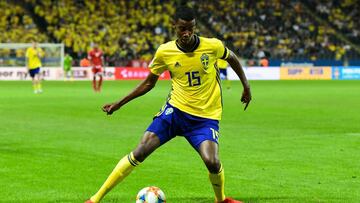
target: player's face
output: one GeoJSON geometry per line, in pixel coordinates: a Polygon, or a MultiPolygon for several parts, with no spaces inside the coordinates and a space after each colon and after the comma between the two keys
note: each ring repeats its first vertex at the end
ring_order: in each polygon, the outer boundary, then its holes
{"type": "Polygon", "coordinates": [[[190,43],[192,38],[194,34],[195,26],[195,19],[191,20],[192,21],[187,21],[180,19],[179,19],[174,23],[176,33],[179,40],[182,44],[186,45],[190,43]]]}

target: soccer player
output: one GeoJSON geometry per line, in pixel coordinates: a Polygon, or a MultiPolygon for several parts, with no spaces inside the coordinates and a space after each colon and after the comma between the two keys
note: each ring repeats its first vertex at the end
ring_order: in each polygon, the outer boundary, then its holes
{"type": "Polygon", "coordinates": [[[102,83],[103,79],[103,60],[104,62],[103,52],[99,49],[97,44],[93,44],[93,49],[89,51],[88,56],[88,58],[92,67],[93,77],[93,83],[92,81],[94,91],[96,92],[100,92],[101,90],[102,83]],[[97,76],[99,76],[99,80],[97,84],[97,76]]]}
{"type": "Polygon", "coordinates": [[[179,7],[176,11],[174,18],[174,27],[177,35],[177,39],[161,45],[156,52],[155,56],[149,66],[151,74],[126,96],[120,100],[103,106],[103,111],[110,115],[132,100],[147,93],[155,86],[160,74],[166,70],[170,71],[172,78],[172,90],[165,104],[147,129],[137,147],[127,155],[122,158],[97,193],[90,198],[86,203],[98,203],[115,185],[123,180],[134,168],[140,164],[156,149],[178,135],[183,135],[198,153],[204,162],[209,172],[209,178],[214,190],[216,203],[237,203],[241,202],[226,197],[224,191],[224,168],[219,159],[218,150],[219,124],[222,112],[222,103],[219,71],[215,65],[218,58],[225,59],[238,75],[244,88],[241,99],[246,109],[251,99],[250,87],[238,58],[233,52],[224,46],[219,39],[199,37],[194,33],[196,23],[193,10],[188,7],[179,7]]]}
{"type": "Polygon", "coordinates": [[[29,47],[26,51],[26,62],[29,74],[32,79],[33,90],[35,94],[40,93],[42,93],[41,79],[40,74],[40,69],[42,65],[41,60],[42,56],[43,58],[45,54],[43,50],[39,47],[38,46],[36,41],[33,41],[32,43],[32,47],[29,47]]]}
{"type": "Polygon", "coordinates": [[[220,72],[220,79],[225,81],[226,88],[229,89],[231,88],[231,84],[229,79],[228,81],[227,72],[228,64],[226,60],[220,59],[218,59],[217,62],[217,67],[219,68],[220,72]]]}
{"type": "Polygon", "coordinates": [[[73,77],[72,66],[72,62],[73,60],[71,56],[70,56],[67,52],[64,58],[63,64],[64,76],[64,81],[67,81],[65,80],[71,79],[73,81],[74,78],[73,77]]]}

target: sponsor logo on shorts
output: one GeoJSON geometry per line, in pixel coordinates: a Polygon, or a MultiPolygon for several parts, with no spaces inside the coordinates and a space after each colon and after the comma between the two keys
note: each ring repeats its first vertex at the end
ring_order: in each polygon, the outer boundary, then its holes
{"type": "Polygon", "coordinates": [[[173,108],[169,107],[171,108],[166,109],[165,114],[165,115],[169,115],[169,114],[173,113],[173,108]]]}

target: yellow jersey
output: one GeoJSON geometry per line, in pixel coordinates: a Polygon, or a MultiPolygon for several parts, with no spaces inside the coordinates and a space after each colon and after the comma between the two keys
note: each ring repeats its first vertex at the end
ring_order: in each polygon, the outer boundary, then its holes
{"type": "Polygon", "coordinates": [[[41,61],[38,55],[39,53],[40,57],[43,57],[44,55],[44,51],[40,48],[39,47],[35,49],[33,47],[29,47],[26,51],[26,58],[28,58],[28,62],[27,66],[31,71],[31,69],[40,68],[42,66],[41,61]]]}
{"type": "Polygon", "coordinates": [[[166,70],[170,72],[172,83],[172,89],[169,95],[168,102],[175,107],[186,113],[197,116],[217,120],[221,120],[222,110],[221,86],[219,70],[216,65],[216,61],[219,59],[226,59],[229,55],[230,51],[225,47],[221,41],[215,38],[209,38],[199,37],[195,35],[195,47],[189,52],[187,52],[177,45],[175,40],[161,45],[156,52],[155,56],[149,66],[151,72],[156,75],[159,75],[166,70]]]}
{"type": "Polygon", "coordinates": [[[227,61],[226,60],[218,59],[217,61],[217,65],[219,69],[227,69],[228,65],[227,61]]]}

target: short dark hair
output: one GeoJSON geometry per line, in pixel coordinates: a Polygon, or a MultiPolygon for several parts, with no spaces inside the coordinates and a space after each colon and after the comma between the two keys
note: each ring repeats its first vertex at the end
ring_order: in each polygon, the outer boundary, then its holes
{"type": "Polygon", "coordinates": [[[180,19],[187,21],[190,21],[194,19],[195,19],[195,17],[193,9],[187,6],[180,6],[176,8],[175,17],[174,15],[174,19],[176,22],[179,18],[180,19]]]}

